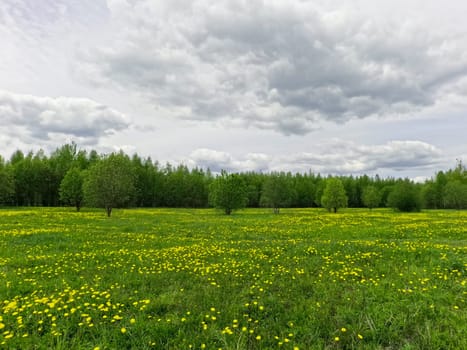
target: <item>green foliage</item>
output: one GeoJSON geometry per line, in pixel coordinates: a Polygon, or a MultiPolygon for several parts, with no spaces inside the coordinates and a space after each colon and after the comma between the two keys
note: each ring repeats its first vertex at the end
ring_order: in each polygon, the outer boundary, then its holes
{"type": "Polygon", "coordinates": [[[131,197],[134,192],[134,177],[133,170],[130,159],[122,153],[113,153],[108,156],[94,163],[86,173],[83,186],[84,198],[87,205],[105,208],[108,217],[110,217],[113,208],[127,205],[130,201],[131,197]]]}
{"type": "Polygon", "coordinates": [[[302,208],[311,207],[315,206],[314,199],[315,201],[315,192],[317,180],[313,174],[296,174],[292,179],[292,188],[291,193],[292,199],[291,206],[296,207],[302,208]]]}
{"type": "Polygon", "coordinates": [[[285,173],[271,173],[267,178],[264,183],[261,198],[261,205],[273,208],[274,213],[278,214],[281,207],[288,207],[291,202],[293,197],[291,183],[287,177],[285,173]]]}
{"type": "Polygon", "coordinates": [[[210,187],[210,203],[215,207],[224,210],[226,215],[230,215],[233,210],[244,208],[246,205],[248,198],[245,184],[242,178],[237,174],[229,174],[225,171],[222,171],[220,175],[214,179],[210,187]]]}
{"type": "Polygon", "coordinates": [[[326,180],[326,186],[324,189],[323,194],[321,198],[321,202],[323,206],[330,211],[332,209],[335,214],[339,208],[347,207],[348,199],[343,184],[340,179],[336,178],[330,178],[326,180]]]}
{"type": "Polygon", "coordinates": [[[165,171],[165,176],[163,189],[163,193],[165,206],[172,207],[207,207],[208,203],[208,187],[210,179],[201,169],[195,168],[190,171],[187,166],[183,165],[173,168],[169,164],[165,171]]]}
{"type": "MultiPolygon", "coordinates": [[[[59,147],[48,156],[42,150],[25,154],[19,150],[15,152],[0,170],[0,203],[19,206],[58,206],[64,202],[60,197],[60,186],[65,176],[70,168],[77,168],[85,171],[109,156],[101,156],[94,150],[87,152],[79,149],[74,142],[59,147]]],[[[142,159],[135,153],[126,168],[133,176],[133,191],[124,205],[139,207],[178,207],[201,208],[208,207],[214,195],[209,193],[213,179],[209,169],[189,168],[184,165],[173,166],[169,163],[162,167],[157,161],[153,162],[150,158],[142,159]]],[[[259,173],[250,171],[237,175],[242,179],[247,199],[246,206],[255,208],[265,205],[273,207],[278,211],[279,207],[305,208],[323,205],[322,199],[327,181],[320,174],[306,173],[285,173],[281,181],[282,194],[273,189],[277,173],[259,173]]],[[[463,185],[467,185],[467,169],[459,160],[455,167],[446,171],[439,171],[433,178],[418,186],[425,208],[435,209],[463,207],[466,199],[463,185]]],[[[365,175],[356,177],[352,176],[339,176],[344,188],[348,207],[362,207],[367,205],[364,201],[364,190],[371,185],[381,196],[380,204],[386,205],[390,194],[399,180],[392,178],[381,179],[378,175],[372,178],[365,175]]],[[[329,204],[325,195],[324,200],[329,204]]]]}
{"type": "Polygon", "coordinates": [[[462,183],[460,180],[453,180],[448,183],[445,188],[445,195],[444,195],[446,207],[448,208],[461,209],[467,209],[467,184],[462,183]]]}
{"type": "Polygon", "coordinates": [[[421,198],[419,188],[415,184],[410,181],[406,179],[398,182],[394,187],[388,198],[388,206],[403,212],[413,212],[420,211],[421,207],[421,198]]]}
{"type": "Polygon", "coordinates": [[[61,182],[59,191],[60,199],[63,203],[75,206],[77,211],[81,211],[80,210],[83,200],[83,175],[81,170],[77,168],[70,168],[67,172],[61,182]]]}
{"type": "Polygon", "coordinates": [[[377,188],[374,186],[367,186],[364,190],[362,196],[362,200],[364,205],[369,208],[372,209],[378,207],[381,202],[381,195],[377,188]]]}
{"type": "Polygon", "coordinates": [[[329,350],[372,349],[467,349],[466,326],[467,322],[466,279],[467,233],[465,226],[467,211],[427,211],[415,214],[379,209],[373,211],[350,209],[337,216],[314,209],[281,209],[281,216],[264,209],[248,209],[231,218],[207,209],[160,209],[114,210],[112,220],[105,220],[100,211],[83,208],[80,214],[68,208],[20,208],[0,210],[0,349],[241,349],[329,350]]]}
{"type": "Polygon", "coordinates": [[[0,205],[2,205],[10,203],[15,193],[14,182],[13,172],[12,171],[11,166],[6,166],[4,160],[0,155],[0,205]]]}

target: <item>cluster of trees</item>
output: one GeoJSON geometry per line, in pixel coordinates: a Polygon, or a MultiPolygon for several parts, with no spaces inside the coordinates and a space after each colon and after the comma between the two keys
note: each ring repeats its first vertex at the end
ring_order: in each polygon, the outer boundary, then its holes
{"type": "Polygon", "coordinates": [[[221,208],[229,215],[235,208],[269,206],[277,213],[283,207],[323,207],[334,212],[343,207],[365,207],[372,208],[387,206],[403,211],[416,211],[423,207],[436,209],[447,208],[462,209],[467,208],[467,170],[460,161],[454,169],[438,172],[433,178],[422,184],[417,184],[407,179],[401,179],[360,176],[325,177],[314,173],[298,174],[279,172],[265,174],[253,172],[230,174],[224,171],[216,177],[208,170],[198,168],[190,169],[184,165],[173,166],[169,164],[162,166],[149,158],[143,159],[136,154],[131,157],[121,152],[101,156],[95,151],[88,152],[78,149],[76,144],[72,143],[61,146],[48,156],[42,151],[25,154],[17,150],[7,162],[0,157],[0,205],[25,206],[47,206],[74,205],[78,211],[82,206],[104,207],[109,217],[114,207],[188,207],[199,208],[211,206],[221,208]]]}

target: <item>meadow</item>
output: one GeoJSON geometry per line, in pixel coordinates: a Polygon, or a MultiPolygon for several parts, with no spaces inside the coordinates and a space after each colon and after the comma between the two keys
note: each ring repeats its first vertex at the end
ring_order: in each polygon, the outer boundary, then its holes
{"type": "Polygon", "coordinates": [[[0,348],[15,349],[339,349],[467,349],[467,211],[428,211],[406,214],[385,210],[348,209],[334,215],[322,209],[283,209],[278,216],[265,209],[248,209],[226,216],[216,210],[162,209],[116,210],[110,219],[100,210],[88,210],[78,213],[68,208],[0,209],[0,348]]]}

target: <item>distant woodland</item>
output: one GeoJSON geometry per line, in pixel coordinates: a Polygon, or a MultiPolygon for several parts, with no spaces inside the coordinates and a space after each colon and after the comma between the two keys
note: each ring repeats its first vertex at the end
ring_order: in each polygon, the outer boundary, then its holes
{"type": "Polygon", "coordinates": [[[467,209],[467,169],[460,161],[451,169],[439,171],[424,183],[415,183],[407,179],[385,178],[366,176],[325,176],[313,173],[299,173],[281,172],[263,173],[253,172],[212,174],[209,169],[189,168],[184,165],[161,164],[149,158],[144,159],[136,154],[129,156],[121,152],[101,155],[94,151],[79,150],[75,143],[63,145],[47,156],[43,151],[24,153],[18,150],[7,161],[0,156],[0,206],[75,206],[79,210],[82,206],[105,207],[109,216],[113,207],[177,207],[194,208],[221,207],[228,214],[235,209],[243,207],[272,207],[278,214],[279,208],[292,207],[325,207],[330,210],[345,207],[357,208],[362,207],[376,208],[389,206],[404,211],[416,211],[422,208],[435,209],[467,209]]]}

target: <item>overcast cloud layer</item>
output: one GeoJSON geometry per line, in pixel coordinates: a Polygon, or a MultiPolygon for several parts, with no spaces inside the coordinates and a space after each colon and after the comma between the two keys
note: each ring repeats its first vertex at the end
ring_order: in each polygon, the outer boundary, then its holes
{"type": "Polygon", "coordinates": [[[460,0],[441,5],[440,1],[283,1],[177,0],[165,1],[85,0],[78,2],[67,0],[4,0],[0,5],[0,141],[3,145],[0,153],[7,157],[16,148],[51,149],[70,140],[104,151],[121,148],[159,159],[219,169],[268,171],[272,170],[311,171],[326,173],[380,173],[397,176],[429,176],[441,167],[452,167],[457,159],[467,159],[467,29],[463,16],[467,11],[467,4],[460,0]]]}

